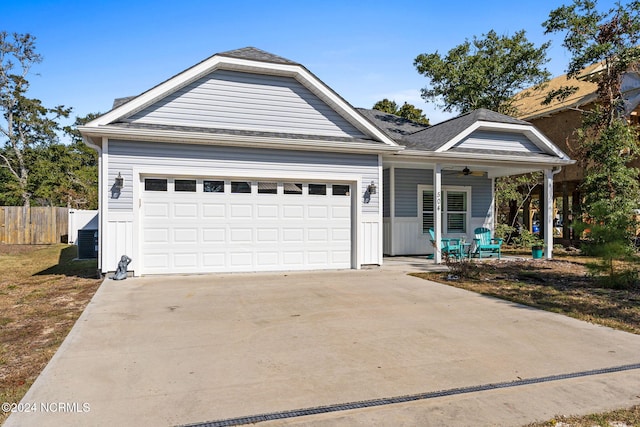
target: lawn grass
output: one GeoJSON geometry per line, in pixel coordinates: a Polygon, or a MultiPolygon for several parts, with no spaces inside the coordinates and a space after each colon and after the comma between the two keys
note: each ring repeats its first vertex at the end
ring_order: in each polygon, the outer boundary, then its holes
{"type": "MultiPolygon", "coordinates": [[[[102,281],[97,276],[96,260],[74,260],[77,255],[76,247],[67,245],[0,245],[0,402],[18,403],[56,351],[102,281]]],[[[9,415],[0,411],[0,424],[9,415]]]]}

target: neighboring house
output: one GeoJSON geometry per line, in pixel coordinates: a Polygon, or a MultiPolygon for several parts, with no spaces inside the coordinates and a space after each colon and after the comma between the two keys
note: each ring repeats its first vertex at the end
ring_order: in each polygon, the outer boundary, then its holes
{"type": "MultiPolygon", "coordinates": [[[[518,118],[530,122],[551,140],[558,147],[573,158],[577,157],[579,148],[575,131],[581,127],[583,112],[593,108],[597,99],[597,85],[588,78],[602,69],[602,64],[598,63],[584,69],[578,78],[568,79],[566,75],[556,77],[540,88],[529,88],[516,95],[515,107],[519,110],[518,118]],[[577,91],[562,101],[555,100],[547,105],[543,104],[548,92],[564,86],[571,86],[576,87],[577,91]]],[[[566,240],[570,237],[569,223],[573,216],[579,213],[581,196],[579,187],[584,177],[584,169],[577,163],[563,168],[554,178],[554,198],[560,200],[557,216],[562,220],[563,230],[562,235],[566,240]]],[[[639,124],[640,106],[631,113],[630,118],[631,124],[639,124]]],[[[630,164],[635,167],[640,167],[640,160],[636,160],[630,164]]],[[[525,219],[525,223],[530,222],[525,219]]]]}
{"type": "MultiPolygon", "coordinates": [[[[383,264],[383,254],[425,254],[434,252],[428,238],[428,227],[433,227],[437,236],[465,236],[471,241],[474,226],[493,226],[493,186],[495,177],[544,169],[547,184],[551,190],[554,169],[573,162],[531,124],[482,109],[430,127],[376,111],[355,109],[302,65],[255,48],[245,48],[214,55],[136,97],[120,99],[109,112],[79,128],[86,142],[100,153],[100,267],[103,272],[114,271],[123,253],[134,259],[129,267],[136,275],[149,274],[331,269],[358,268],[366,264],[383,264]]],[[[441,261],[441,253],[435,252],[436,263],[441,261]]],[[[546,253],[551,258],[551,244],[546,253]]]]}

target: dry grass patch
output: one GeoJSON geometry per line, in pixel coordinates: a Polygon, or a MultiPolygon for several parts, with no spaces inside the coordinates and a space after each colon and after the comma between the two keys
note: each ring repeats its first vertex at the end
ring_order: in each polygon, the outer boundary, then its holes
{"type": "Polygon", "coordinates": [[[633,408],[608,412],[599,414],[595,414],[582,417],[570,416],[560,416],[548,421],[528,424],[526,427],[612,427],[625,427],[640,426],[640,406],[634,406],[633,408]]]}
{"type": "Polygon", "coordinates": [[[471,262],[468,267],[469,271],[468,277],[461,277],[455,280],[448,280],[447,273],[418,273],[413,275],[457,287],[541,309],[563,314],[586,321],[634,333],[640,335],[640,288],[634,288],[621,290],[602,287],[597,279],[587,274],[585,264],[594,260],[584,257],[567,257],[562,259],[546,260],[517,259],[513,260],[492,260],[485,262],[471,262]]]}
{"type": "MultiPolygon", "coordinates": [[[[74,261],[77,253],[75,246],[61,245],[0,245],[0,402],[18,402],[51,358],[101,283],[97,276],[96,260],[74,261]]],[[[0,423],[9,414],[0,413],[0,423]]]]}

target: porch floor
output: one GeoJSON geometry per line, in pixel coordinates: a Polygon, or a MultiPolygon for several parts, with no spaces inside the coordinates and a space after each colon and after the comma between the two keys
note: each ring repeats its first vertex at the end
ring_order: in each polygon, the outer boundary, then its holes
{"type": "MultiPolygon", "coordinates": [[[[362,268],[381,268],[387,270],[396,270],[410,272],[428,272],[447,271],[447,266],[444,264],[435,264],[434,260],[427,258],[427,255],[399,256],[389,256],[385,255],[383,259],[383,263],[381,267],[375,266],[365,266],[362,268]]],[[[489,257],[481,259],[473,258],[473,262],[492,262],[498,259],[497,257],[489,257]]],[[[502,255],[501,260],[511,260],[522,259],[522,256],[508,256],[502,255]]]]}

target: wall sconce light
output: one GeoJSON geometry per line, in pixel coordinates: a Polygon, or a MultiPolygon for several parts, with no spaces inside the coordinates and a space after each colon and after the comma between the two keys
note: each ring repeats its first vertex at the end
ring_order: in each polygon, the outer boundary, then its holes
{"type": "Polygon", "coordinates": [[[377,188],[374,182],[375,181],[370,181],[372,182],[368,185],[367,190],[370,194],[376,194],[377,190],[377,188]]]}
{"type": "Polygon", "coordinates": [[[115,179],[115,187],[118,189],[122,189],[124,185],[124,178],[122,177],[120,171],[115,179]]]}

